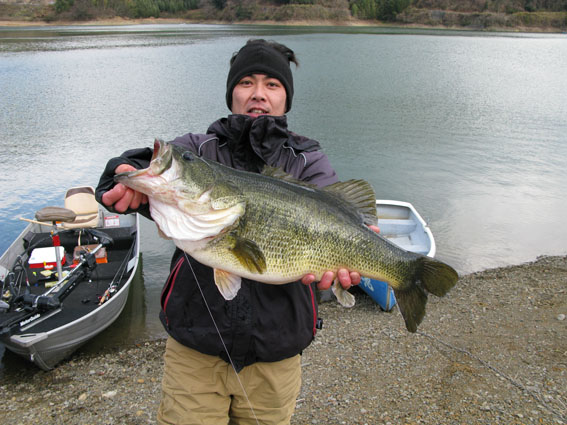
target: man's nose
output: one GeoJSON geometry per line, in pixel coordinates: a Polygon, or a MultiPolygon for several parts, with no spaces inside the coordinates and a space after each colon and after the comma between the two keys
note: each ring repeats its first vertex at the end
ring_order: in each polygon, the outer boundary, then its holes
{"type": "Polygon", "coordinates": [[[265,89],[261,84],[257,84],[256,86],[255,84],[254,90],[252,96],[253,99],[258,100],[265,100],[265,89]]]}

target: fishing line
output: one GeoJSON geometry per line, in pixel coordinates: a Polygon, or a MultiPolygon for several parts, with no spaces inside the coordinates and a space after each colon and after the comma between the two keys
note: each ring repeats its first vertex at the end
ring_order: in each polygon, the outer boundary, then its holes
{"type": "MultiPolygon", "coordinates": [[[[549,405],[545,398],[540,395],[538,390],[537,392],[532,390],[489,363],[478,356],[463,348],[457,347],[446,342],[437,337],[436,337],[419,330],[416,333],[428,338],[456,351],[467,355],[476,360],[499,376],[507,380],[521,390],[531,395],[535,399],[542,404],[543,407],[559,419],[564,421],[567,417],[561,412],[559,412],[549,405]]],[[[560,401],[560,399],[556,399],[556,401],[560,401]]]]}
{"type": "Polygon", "coordinates": [[[207,302],[203,291],[195,273],[188,256],[186,252],[184,252],[185,257],[195,280],[198,288],[201,294],[202,298],[212,320],[218,335],[225,351],[228,357],[230,363],[235,373],[238,382],[243,392],[247,402],[255,420],[257,425],[261,425],[259,422],[247,393],[241,381],[235,366],[227,348],[221,334],[216,322],[214,318],[211,310],[207,302]]]}

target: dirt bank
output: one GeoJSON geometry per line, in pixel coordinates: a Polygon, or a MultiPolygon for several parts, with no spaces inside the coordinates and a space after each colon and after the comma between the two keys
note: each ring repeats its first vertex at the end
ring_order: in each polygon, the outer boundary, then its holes
{"type": "MultiPolygon", "coordinates": [[[[554,33],[565,32],[564,29],[547,26],[532,26],[518,25],[512,26],[496,25],[485,28],[435,24],[431,23],[409,23],[399,22],[392,24],[352,18],[352,19],[340,21],[332,20],[296,20],[276,21],[272,20],[252,21],[239,21],[233,24],[244,25],[304,26],[329,26],[399,28],[406,28],[410,30],[422,29],[439,30],[509,32],[540,33],[554,33]]],[[[196,20],[176,18],[154,18],[134,19],[118,17],[84,21],[71,21],[57,20],[48,22],[38,19],[14,19],[6,17],[0,18],[0,27],[31,27],[60,26],[112,26],[166,24],[195,24],[218,25],[229,25],[234,23],[225,21],[205,20],[196,20]]]]}
{"type": "MultiPolygon", "coordinates": [[[[357,306],[349,311],[330,302],[322,305],[320,315],[324,320],[324,327],[303,357],[303,386],[292,424],[566,424],[567,418],[567,257],[546,257],[532,263],[467,275],[448,296],[441,300],[430,298],[426,319],[417,334],[407,334],[399,312],[384,313],[365,295],[357,293],[357,306]]],[[[155,423],[155,415],[160,397],[160,382],[164,341],[150,341],[134,346],[93,356],[79,355],[49,373],[31,368],[7,371],[0,386],[0,424],[132,424],[155,423]]]]}

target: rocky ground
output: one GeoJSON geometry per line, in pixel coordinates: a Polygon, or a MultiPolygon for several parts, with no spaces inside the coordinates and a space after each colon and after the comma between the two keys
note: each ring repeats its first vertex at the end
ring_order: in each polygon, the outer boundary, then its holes
{"type": "MultiPolygon", "coordinates": [[[[448,296],[440,300],[431,297],[426,318],[416,335],[406,332],[400,312],[384,313],[365,295],[357,293],[357,307],[347,310],[333,303],[321,304],[320,316],[324,319],[324,327],[303,357],[303,386],[291,424],[567,424],[567,257],[544,257],[533,263],[481,272],[465,276],[448,296]]],[[[6,371],[0,385],[0,424],[153,424],[160,397],[160,382],[164,341],[149,341],[138,345],[95,355],[77,355],[49,373],[32,368],[6,371]]]]}

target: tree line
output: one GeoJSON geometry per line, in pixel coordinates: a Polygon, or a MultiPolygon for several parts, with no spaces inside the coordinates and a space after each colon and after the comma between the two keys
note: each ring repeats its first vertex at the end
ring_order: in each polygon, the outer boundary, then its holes
{"type": "MultiPolygon", "coordinates": [[[[404,21],[403,17],[409,16],[408,10],[439,10],[460,13],[502,13],[509,14],[529,12],[567,12],[567,0],[56,0],[55,5],[56,14],[55,19],[88,20],[118,16],[129,18],[174,17],[199,19],[242,20],[260,20],[315,19],[345,20],[352,17],[367,20],[376,20],[389,22],[404,21]]],[[[567,26],[567,13],[565,19],[567,26]]]]}
{"type": "Polygon", "coordinates": [[[556,12],[567,11],[567,0],[415,0],[411,3],[417,8],[435,10],[443,10],[461,12],[489,12],[502,13],[535,12],[539,11],[556,12]]]}

